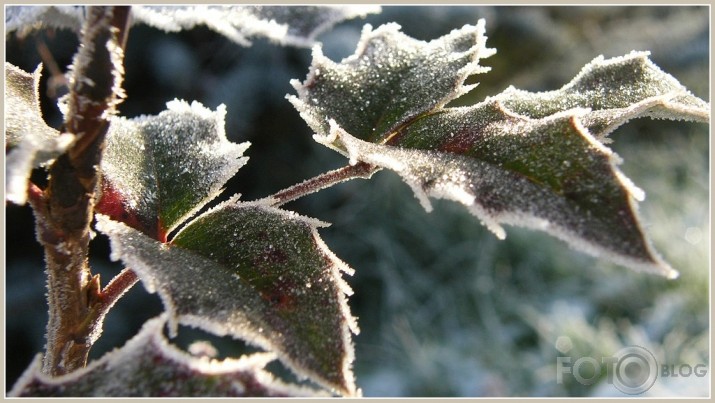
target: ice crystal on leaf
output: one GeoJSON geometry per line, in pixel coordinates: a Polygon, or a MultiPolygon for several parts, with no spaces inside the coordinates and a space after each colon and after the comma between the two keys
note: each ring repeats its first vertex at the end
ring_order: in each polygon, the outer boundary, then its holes
{"type": "Polygon", "coordinates": [[[628,120],[642,116],[709,121],[709,105],[688,92],[676,79],[659,70],[642,51],[606,61],[601,56],[585,67],[573,81],[559,90],[534,94],[510,88],[503,93],[470,107],[445,108],[444,104],[471,89],[462,83],[468,75],[485,71],[477,62],[493,52],[485,47],[483,20],[476,27],[468,26],[430,42],[417,41],[401,33],[393,23],[374,30],[367,26],[355,53],[338,64],[327,59],[316,46],[310,71],[305,82],[292,81],[299,95],[288,97],[313,130],[317,141],[349,157],[351,165],[360,161],[396,171],[411,187],[424,207],[430,211],[429,197],[450,199],[462,203],[501,239],[506,235],[501,223],[543,230],[565,241],[576,248],[635,269],[675,277],[678,273],[659,257],[644,234],[637,215],[636,201],[644,196],[617,168],[620,158],[603,144],[608,134],[628,120]]]}
{"type": "Polygon", "coordinates": [[[237,204],[234,198],[193,219],[192,215],[219,193],[223,185],[248,159],[242,156],[249,143],[233,144],[226,139],[224,131],[224,106],[214,112],[195,102],[172,101],[162,114],[133,119],[113,118],[107,137],[107,146],[101,167],[104,174],[103,193],[96,211],[111,217],[98,216],[98,229],[111,237],[113,259],[123,261],[137,273],[148,290],[159,294],[168,312],[170,328],[175,332],[179,323],[199,327],[216,334],[237,337],[277,353],[279,358],[296,372],[342,394],[356,394],[352,371],[353,349],[350,334],[357,331],[357,326],[349,311],[345,296],[351,292],[339,271],[351,273],[350,269],[329,251],[315,229],[326,224],[261,204],[237,204]],[[175,236],[167,236],[183,224],[175,236]]]}
{"type": "Polygon", "coordinates": [[[167,319],[166,314],[146,322],[140,332],[122,347],[108,354],[86,367],[67,375],[52,378],[40,372],[40,356],[26,371],[10,392],[10,396],[59,397],[174,397],[197,396],[229,397],[252,396],[278,397],[283,396],[320,396],[321,392],[307,388],[283,383],[264,370],[264,366],[275,358],[272,353],[257,353],[235,359],[216,360],[191,356],[168,343],[162,332],[167,319]]]}

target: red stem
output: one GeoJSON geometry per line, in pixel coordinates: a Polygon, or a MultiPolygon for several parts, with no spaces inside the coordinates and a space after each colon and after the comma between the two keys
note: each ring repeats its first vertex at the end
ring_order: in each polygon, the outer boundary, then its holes
{"type": "Polygon", "coordinates": [[[278,192],[271,197],[273,200],[272,205],[276,207],[297,199],[304,196],[346,181],[357,178],[368,179],[381,168],[365,162],[359,162],[354,165],[350,165],[324,173],[278,192]]]}
{"type": "Polygon", "coordinates": [[[100,303],[98,308],[98,312],[102,317],[108,312],[117,301],[120,298],[134,285],[138,282],[139,279],[135,272],[129,268],[125,268],[111,280],[99,294],[99,299],[100,303]]]}

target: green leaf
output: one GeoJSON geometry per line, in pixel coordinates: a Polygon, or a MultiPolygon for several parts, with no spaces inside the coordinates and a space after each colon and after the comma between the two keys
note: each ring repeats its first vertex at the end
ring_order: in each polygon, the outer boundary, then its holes
{"type": "Polygon", "coordinates": [[[467,26],[431,42],[416,41],[398,32],[395,25],[382,26],[373,32],[367,27],[354,55],[337,64],[327,59],[316,48],[312,66],[305,83],[292,82],[299,95],[288,97],[315,132],[315,140],[347,156],[353,164],[360,161],[395,171],[410,185],[427,212],[431,210],[429,197],[449,199],[463,204],[500,238],[506,235],[501,223],[543,230],[583,251],[635,269],[674,277],[678,274],[656,254],[644,234],[637,215],[636,202],[645,196],[617,168],[620,159],[600,141],[618,126],[637,116],[708,121],[709,106],[651,63],[643,52],[605,61],[598,57],[569,84],[557,91],[531,94],[511,88],[472,107],[444,108],[445,104],[470,89],[462,83],[469,74],[485,71],[476,64],[479,58],[492,53],[484,47],[483,21],[476,27],[467,26]]]}
{"type": "Polygon", "coordinates": [[[355,138],[335,125],[332,136],[317,139],[329,146],[347,150],[347,157],[390,169],[398,173],[411,188],[427,211],[432,209],[429,197],[452,200],[463,204],[502,240],[506,234],[501,224],[516,225],[544,231],[587,253],[608,258],[617,263],[636,269],[673,277],[678,274],[655,253],[643,234],[635,212],[635,196],[640,197],[642,192],[631,185],[615,166],[617,157],[585,132],[576,119],[568,114],[557,115],[541,121],[531,121],[510,116],[493,104],[493,110],[475,112],[468,109],[447,112],[426,117],[407,130],[405,134],[433,134],[436,126],[456,134],[448,139],[440,139],[439,148],[423,150],[371,144],[355,138]],[[471,131],[488,121],[489,131],[471,131]],[[518,132],[508,133],[517,122],[522,126],[518,132]],[[469,143],[472,136],[480,138],[478,143],[469,143]],[[502,117],[488,116],[493,113],[502,117]]]}
{"type": "Polygon", "coordinates": [[[318,36],[342,21],[358,17],[363,18],[369,14],[373,14],[381,12],[381,7],[374,4],[361,4],[355,5],[339,4],[327,5],[289,6],[247,6],[243,8],[248,10],[258,21],[270,21],[280,26],[282,32],[276,37],[270,34],[265,35],[270,38],[282,44],[306,47],[314,45],[318,36]]]}
{"type": "Polygon", "coordinates": [[[190,6],[133,6],[133,12],[137,20],[151,26],[171,32],[194,28],[196,26],[203,25],[240,45],[249,46],[251,43],[249,38],[264,37],[281,44],[305,47],[312,46],[317,36],[337,23],[350,18],[360,17],[381,11],[379,6],[364,5],[300,6],[217,6],[194,5],[190,6]]]}
{"type": "Polygon", "coordinates": [[[51,378],[41,372],[41,355],[36,359],[14,386],[8,395],[18,397],[194,397],[198,396],[215,397],[242,397],[320,396],[321,392],[280,382],[262,368],[275,357],[270,353],[258,353],[236,359],[215,360],[204,357],[194,357],[169,344],[161,332],[167,319],[165,315],[147,321],[139,333],[119,349],[111,352],[86,367],[64,376],[51,378]]]}
{"type": "Polygon", "coordinates": [[[536,93],[532,93],[510,87],[496,97],[506,108],[516,113],[536,119],[543,118],[561,111],[578,108],[586,108],[591,111],[580,119],[592,135],[602,141],[619,126],[636,117],[646,117],[677,120],[689,120],[708,123],[710,107],[708,103],[694,96],[674,78],[660,69],[648,58],[649,52],[634,52],[627,55],[606,60],[601,55],[585,66],[573,80],[558,90],[536,93]]]}
{"type": "Polygon", "coordinates": [[[83,23],[85,19],[85,6],[41,6],[37,5],[25,6],[19,6],[15,5],[5,7],[5,29],[6,35],[15,32],[21,39],[36,30],[45,29],[69,29],[79,34],[83,23]]]}
{"type": "Polygon", "coordinates": [[[40,106],[38,90],[42,67],[40,64],[33,73],[28,73],[6,61],[5,66],[5,120],[6,164],[6,199],[17,204],[25,204],[27,197],[27,186],[33,168],[50,163],[63,152],[67,149],[75,137],[69,134],[63,134],[47,125],[42,117],[40,106]]]}
{"type": "Polygon", "coordinates": [[[351,269],[331,253],[317,234],[316,228],[325,224],[281,210],[254,203],[236,203],[230,200],[203,214],[182,228],[170,244],[161,244],[124,225],[100,216],[97,229],[109,235],[112,246],[112,258],[122,260],[136,271],[149,291],[158,293],[170,315],[170,327],[175,330],[178,323],[199,327],[216,334],[237,337],[278,354],[279,359],[299,375],[309,377],[322,385],[347,395],[356,394],[351,366],[354,352],[349,332],[358,332],[355,321],[350,314],[344,294],[351,294],[350,289],[341,278],[340,271],[352,273],[351,269]]]}
{"type": "MultiPolygon", "coordinates": [[[[132,5],[133,23],[141,23],[169,32],[177,32],[200,26],[204,26],[242,46],[251,46],[250,39],[264,37],[280,44],[302,47],[312,46],[319,35],[341,21],[380,12],[381,8],[376,5],[330,5],[308,6],[270,6],[220,5],[156,6],[132,5]]],[[[35,30],[50,28],[67,28],[79,33],[85,18],[85,6],[31,6],[6,6],[6,33],[16,32],[18,36],[23,37],[35,30]]]]}
{"type": "Polygon", "coordinates": [[[145,116],[134,119],[112,118],[106,142],[106,149],[101,165],[104,177],[102,197],[97,207],[98,211],[142,231],[153,238],[165,241],[168,234],[221,192],[224,185],[249,158],[241,156],[250,143],[235,144],[227,141],[224,129],[225,108],[222,104],[214,113],[197,102],[190,104],[176,100],[166,104],[168,109],[156,116],[145,116]]]}
{"type": "Polygon", "coordinates": [[[328,120],[333,119],[345,130],[358,138],[376,143],[383,142],[393,132],[425,112],[442,106],[474,87],[461,85],[467,76],[489,70],[478,65],[479,60],[494,54],[493,50],[485,48],[484,21],[480,20],[477,26],[466,26],[432,42],[417,41],[400,32],[399,25],[393,23],[384,25],[373,31],[370,25],[366,25],[355,53],[338,64],[323,56],[321,49],[316,46],[313,51],[313,62],[306,81],[302,84],[295,79],[291,82],[298,92],[299,97],[288,97],[311,127],[317,133],[324,135],[330,131],[328,120]]]}

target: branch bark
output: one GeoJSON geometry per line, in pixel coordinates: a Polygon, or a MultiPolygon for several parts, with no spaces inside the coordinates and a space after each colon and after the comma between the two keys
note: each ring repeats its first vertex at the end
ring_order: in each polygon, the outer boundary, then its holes
{"type": "Polygon", "coordinates": [[[67,115],[64,130],[75,135],[75,141],[68,151],[57,159],[51,167],[48,188],[43,192],[35,188],[31,200],[35,214],[38,240],[44,247],[48,278],[49,321],[47,327],[47,343],[42,372],[55,377],[85,366],[89,350],[101,331],[103,315],[97,318],[95,305],[102,303],[98,276],[92,276],[87,260],[95,195],[100,178],[97,167],[100,163],[110,117],[123,97],[121,89],[123,55],[129,24],[130,7],[118,7],[88,7],[87,16],[82,32],[81,46],[73,62],[67,115]]]}

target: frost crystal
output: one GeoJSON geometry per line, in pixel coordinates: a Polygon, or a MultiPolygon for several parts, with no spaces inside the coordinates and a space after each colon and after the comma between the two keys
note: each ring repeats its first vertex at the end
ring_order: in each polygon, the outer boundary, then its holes
{"type": "MultiPolygon", "coordinates": [[[[571,136],[576,156],[563,155],[566,160],[581,160],[588,170],[572,175],[583,175],[579,182],[559,182],[558,164],[534,167],[547,171],[548,177],[507,168],[498,158],[487,156],[476,158],[438,151],[409,149],[372,144],[355,138],[335,126],[330,137],[320,137],[317,141],[338,149],[345,149],[348,158],[373,164],[396,171],[412,189],[427,212],[432,209],[429,197],[452,200],[467,206],[472,213],[500,239],[505,238],[506,233],[501,224],[517,225],[548,232],[578,249],[632,268],[676,278],[677,273],[653,251],[634,215],[635,200],[629,193],[628,184],[621,183],[622,174],[616,175],[617,170],[611,157],[607,153],[589,155],[589,140],[574,129],[570,134],[562,128],[569,125],[570,117],[566,115],[546,122],[539,122],[531,130],[531,142],[519,144],[518,139],[507,135],[504,141],[515,143],[511,149],[496,142],[493,148],[503,150],[498,154],[513,159],[533,145],[546,149],[554,143],[566,140],[561,133],[571,136]],[[550,186],[546,186],[546,181],[556,181],[550,186]],[[540,140],[536,134],[546,133],[540,140]]],[[[522,163],[516,160],[514,166],[522,163]]]]}
{"type": "Polygon", "coordinates": [[[397,24],[386,24],[374,30],[366,24],[355,53],[338,64],[324,56],[318,45],[313,50],[313,63],[307,78],[303,83],[293,80],[292,84],[298,92],[298,97],[289,96],[289,100],[294,104],[308,124],[318,133],[325,134],[330,131],[328,120],[333,119],[345,130],[358,138],[375,142],[387,141],[390,135],[401,126],[416,118],[425,111],[440,107],[473,88],[462,83],[470,75],[484,72],[489,69],[478,65],[479,61],[494,54],[494,50],[486,47],[485,24],[483,19],[475,26],[466,26],[434,41],[426,42],[413,39],[400,32],[397,24]]]}
{"type": "Polygon", "coordinates": [[[533,118],[543,118],[558,112],[578,108],[588,108],[592,112],[580,118],[585,126],[601,141],[619,126],[636,117],[647,117],[678,120],[691,120],[705,123],[709,121],[709,104],[694,96],[673,77],[660,69],[648,58],[649,52],[632,52],[627,55],[606,60],[601,55],[587,64],[573,80],[558,90],[535,93],[531,93],[510,87],[494,98],[514,112],[533,118]]]}

